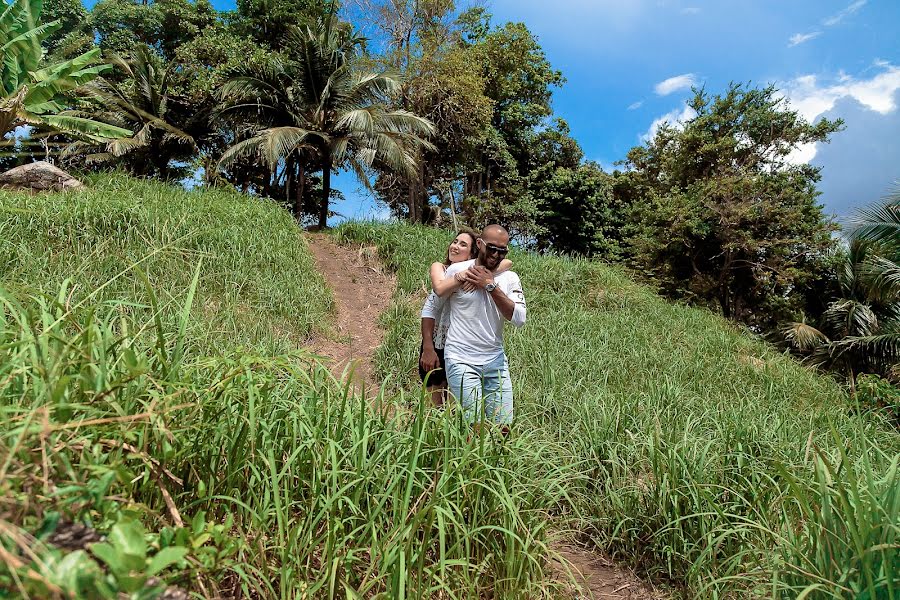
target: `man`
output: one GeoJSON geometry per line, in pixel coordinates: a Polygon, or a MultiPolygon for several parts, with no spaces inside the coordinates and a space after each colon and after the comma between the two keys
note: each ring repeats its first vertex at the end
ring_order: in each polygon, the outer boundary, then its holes
{"type": "Polygon", "coordinates": [[[471,421],[480,421],[483,417],[506,427],[513,419],[513,398],[511,381],[503,341],[503,325],[508,320],[518,327],[524,325],[526,317],[526,304],[519,277],[510,270],[496,275],[492,272],[508,254],[509,233],[500,225],[488,225],[476,241],[479,253],[477,259],[453,264],[447,269],[446,278],[454,278],[455,286],[446,294],[450,323],[445,340],[444,351],[448,389],[460,401],[467,419],[471,421]],[[476,288],[468,293],[460,288],[466,281],[476,288]]]}

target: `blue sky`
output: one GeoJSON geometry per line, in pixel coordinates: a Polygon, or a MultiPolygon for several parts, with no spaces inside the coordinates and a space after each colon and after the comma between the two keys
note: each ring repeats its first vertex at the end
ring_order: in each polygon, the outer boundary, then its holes
{"type": "MultiPolygon", "coordinates": [[[[830,144],[803,149],[795,158],[822,167],[821,198],[827,212],[840,218],[886,194],[900,178],[900,0],[721,0],[494,0],[487,5],[496,22],[523,20],[538,38],[552,65],[563,72],[568,82],[554,93],[554,111],[568,121],[587,157],[609,168],[665,118],[672,121],[684,116],[691,83],[715,93],[724,90],[731,81],[776,85],[807,119],[844,118],[847,130],[834,135],[830,144]]],[[[384,213],[350,176],[337,178],[349,200],[335,208],[346,216],[372,216],[384,213]]]]}

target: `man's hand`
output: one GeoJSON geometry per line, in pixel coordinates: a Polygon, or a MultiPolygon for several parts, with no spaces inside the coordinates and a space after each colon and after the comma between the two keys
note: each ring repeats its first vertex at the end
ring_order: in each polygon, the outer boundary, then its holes
{"type": "Polygon", "coordinates": [[[494,282],[494,275],[492,271],[482,266],[474,265],[465,271],[466,277],[466,281],[470,283],[479,289],[483,289],[488,284],[494,282]]]}
{"type": "Polygon", "coordinates": [[[433,347],[431,348],[423,348],[422,354],[420,360],[420,365],[426,373],[440,368],[440,364],[439,359],[433,347]]]}

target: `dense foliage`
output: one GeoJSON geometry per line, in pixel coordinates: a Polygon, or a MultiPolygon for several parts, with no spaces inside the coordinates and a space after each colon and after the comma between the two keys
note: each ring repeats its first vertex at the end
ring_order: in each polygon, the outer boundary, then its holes
{"type": "Polygon", "coordinates": [[[634,261],[652,275],[669,294],[711,304],[727,317],[753,325],[771,326],[774,322],[803,308],[801,291],[810,284],[833,243],[830,233],[835,229],[824,218],[815,185],[819,178],[819,169],[807,164],[793,164],[789,157],[797,145],[823,141],[842,124],[825,120],[809,125],[773,88],[755,89],[733,84],[725,94],[712,96],[699,89],[689,105],[696,115],[681,126],[664,125],[644,146],[633,149],[628,155],[629,171],[621,176],[628,196],[643,204],[643,230],[633,241],[634,261]]]}

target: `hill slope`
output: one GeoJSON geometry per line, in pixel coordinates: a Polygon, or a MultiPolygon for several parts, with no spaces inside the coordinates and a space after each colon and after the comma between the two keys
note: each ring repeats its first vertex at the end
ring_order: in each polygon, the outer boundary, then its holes
{"type": "Polygon", "coordinates": [[[293,349],[308,339],[316,325],[322,323],[333,304],[323,280],[317,273],[303,237],[288,214],[269,203],[224,191],[187,192],[169,185],[121,176],[99,176],[88,191],[37,195],[0,191],[0,283],[9,290],[56,294],[65,279],[71,282],[69,304],[113,300],[137,303],[130,311],[140,320],[149,314],[147,292],[139,270],[146,274],[157,297],[163,318],[177,314],[199,264],[201,268],[189,338],[205,350],[220,345],[267,346],[270,352],[293,349]]]}
{"type": "MultiPolygon", "coordinates": [[[[576,465],[580,478],[566,482],[568,502],[559,508],[598,543],[656,575],[685,582],[691,595],[710,596],[714,590],[771,595],[776,576],[788,596],[816,583],[831,594],[866,589],[872,573],[874,594],[900,591],[891,579],[900,559],[900,496],[897,466],[900,436],[876,414],[859,414],[835,383],[811,372],[709,312],[667,303],[611,267],[585,261],[513,253],[514,267],[523,280],[528,304],[528,322],[523,330],[508,329],[507,344],[521,429],[542,435],[547,448],[546,463],[576,465]],[[833,489],[818,484],[835,478],[833,471],[842,473],[833,489]],[[851,505],[841,505],[842,494],[858,499],[851,505]]],[[[418,310],[424,297],[428,266],[444,254],[450,234],[426,228],[352,223],[339,228],[339,237],[350,242],[373,244],[396,272],[401,290],[387,319],[387,341],[380,354],[383,375],[405,383],[414,379],[418,347],[418,310]]]]}
{"type": "Polygon", "coordinates": [[[260,598],[547,597],[558,585],[548,578],[546,507],[558,500],[561,471],[540,468],[529,436],[495,442],[475,437],[454,416],[427,410],[417,394],[366,398],[335,379],[298,346],[325,322],[332,303],[295,222],[275,205],[223,192],[184,192],[171,186],[101,175],[91,189],[75,194],[38,196],[0,193],[0,520],[0,597],[156,598],[164,591],[159,578],[207,598],[260,598]]]}

